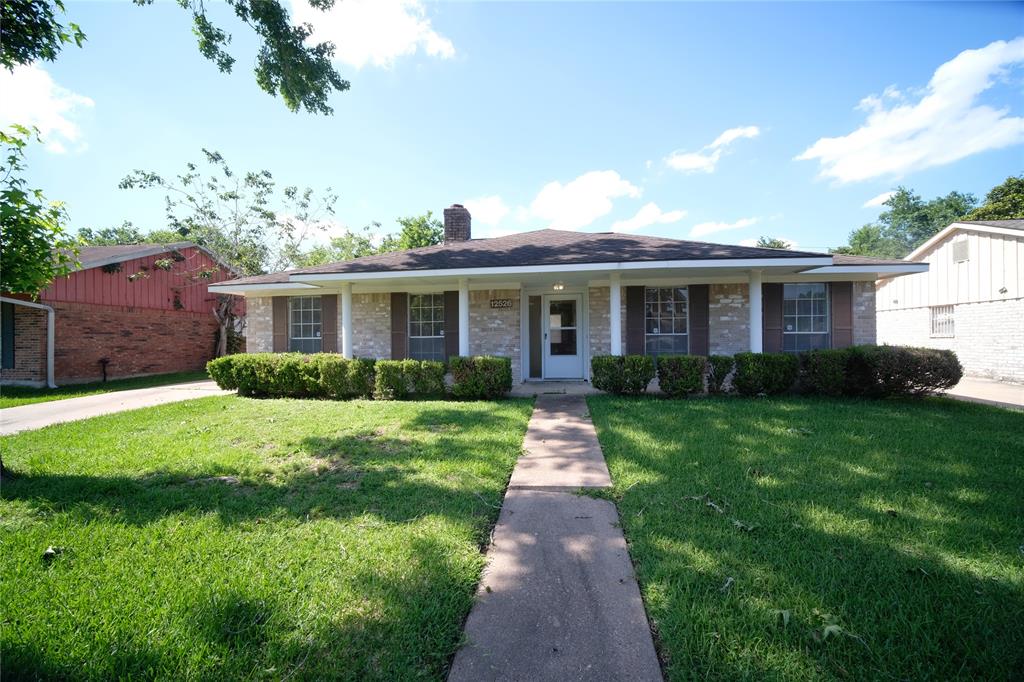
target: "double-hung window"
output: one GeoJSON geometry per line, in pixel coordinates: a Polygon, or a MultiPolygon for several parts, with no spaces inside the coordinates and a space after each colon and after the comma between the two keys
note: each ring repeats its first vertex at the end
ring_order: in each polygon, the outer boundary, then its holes
{"type": "Polygon", "coordinates": [[[664,288],[652,288],[645,289],[645,354],[652,356],[688,353],[688,291],[686,287],[664,288]]]}
{"type": "Polygon", "coordinates": [[[954,337],[954,305],[930,306],[930,336],[934,338],[949,337],[954,337]]]}
{"type": "Polygon", "coordinates": [[[788,352],[798,352],[817,349],[826,349],[830,347],[830,316],[828,290],[826,283],[792,283],[783,285],[783,351],[788,352]]]}
{"type": "Polygon", "coordinates": [[[310,353],[316,353],[322,351],[322,339],[321,298],[317,296],[298,296],[289,298],[289,350],[293,352],[310,353]]]}
{"type": "Polygon", "coordinates": [[[444,327],[444,296],[441,292],[429,294],[409,294],[409,358],[419,360],[445,360],[444,327]]]}

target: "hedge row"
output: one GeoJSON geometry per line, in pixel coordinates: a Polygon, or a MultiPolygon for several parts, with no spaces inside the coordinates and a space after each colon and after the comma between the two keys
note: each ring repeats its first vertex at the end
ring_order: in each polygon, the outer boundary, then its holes
{"type": "Polygon", "coordinates": [[[922,395],[951,388],[962,378],[962,368],[953,351],[895,346],[857,346],[846,349],[810,351],[799,355],[743,353],[732,356],[660,356],[657,361],[645,356],[600,356],[592,358],[592,384],[601,391],[620,394],[638,394],[644,392],[652,379],[657,375],[661,391],[672,398],[708,392],[725,393],[728,377],[733,391],[745,396],[774,395],[786,393],[881,398],[893,396],[922,395]]]}
{"type": "MultiPolygon", "coordinates": [[[[237,390],[240,395],[260,397],[328,398],[333,399],[370,398],[385,400],[444,397],[450,391],[445,381],[446,363],[436,361],[349,359],[330,353],[306,355],[295,353],[254,353],[230,355],[212,360],[206,365],[209,374],[221,389],[237,390]]],[[[468,399],[493,399],[503,397],[512,387],[511,361],[507,358],[482,356],[451,358],[449,362],[454,380],[450,390],[452,397],[468,399]]]]}

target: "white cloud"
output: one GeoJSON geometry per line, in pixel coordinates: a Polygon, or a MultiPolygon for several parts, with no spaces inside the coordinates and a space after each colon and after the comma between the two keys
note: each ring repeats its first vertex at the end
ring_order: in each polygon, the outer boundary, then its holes
{"type": "Polygon", "coordinates": [[[629,232],[636,231],[655,224],[670,224],[682,220],[688,213],[684,210],[662,211],[653,201],[640,208],[632,218],[615,222],[612,226],[612,231],[629,232]]]}
{"type": "Polygon", "coordinates": [[[311,7],[307,0],[292,0],[292,18],[295,23],[309,23],[314,27],[311,40],[316,42],[331,41],[336,47],[334,60],[358,69],[368,64],[381,67],[391,67],[397,58],[414,54],[419,50],[432,57],[451,58],[455,53],[455,47],[451,41],[434,30],[422,2],[418,0],[337,0],[331,9],[324,11],[311,7]]]}
{"type": "Polygon", "coordinates": [[[613,207],[613,199],[624,197],[636,198],[640,196],[641,190],[614,171],[590,171],[564,185],[556,180],[544,186],[530,205],[532,215],[548,221],[550,229],[577,230],[590,224],[611,211],[613,207]]]}
{"type": "Polygon", "coordinates": [[[796,160],[819,160],[820,176],[832,178],[840,183],[856,182],[883,176],[900,177],[910,172],[950,163],[971,155],[1024,142],[1024,118],[1010,116],[1008,108],[997,109],[977,102],[980,95],[1006,76],[1010,68],[1024,63],[1024,36],[1010,41],[996,41],[980,49],[966,50],[937,68],[919,100],[913,102],[903,93],[891,86],[880,95],[870,95],[861,100],[857,108],[867,112],[867,120],[859,128],[844,136],[820,139],[798,156],[796,160]]]}
{"type": "Polygon", "coordinates": [[[890,198],[895,195],[895,191],[889,191],[878,195],[870,199],[862,205],[863,208],[878,207],[882,206],[890,198]]]}
{"type": "Polygon", "coordinates": [[[86,145],[77,118],[83,109],[91,109],[94,105],[94,101],[57,84],[46,70],[37,65],[17,66],[12,71],[0,68],[0,126],[5,128],[12,124],[37,127],[48,150],[54,153],[66,153],[69,147],[76,151],[85,151],[86,145]]]}
{"type": "Polygon", "coordinates": [[[470,212],[474,224],[478,223],[491,226],[496,226],[508,215],[511,209],[505,204],[501,197],[497,195],[493,195],[466,200],[462,203],[470,212]]]}
{"type": "Polygon", "coordinates": [[[671,168],[684,172],[700,172],[713,173],[718,163],[730,144],[740,139],[757,137],[760,133],[758,126],[734,127],[724,131],[710,144],[695,152],[674,151],[664,161],[671,168]]]}
{"type": "Polygon", "coordinates": [[[740,229],[751,226],[759,222],[761,218],[755,217],[740,219],[732,223],[720,222],[706,222],[695,225],[690,232],[691,237],[699,237],[725,231],[740,229]]]}

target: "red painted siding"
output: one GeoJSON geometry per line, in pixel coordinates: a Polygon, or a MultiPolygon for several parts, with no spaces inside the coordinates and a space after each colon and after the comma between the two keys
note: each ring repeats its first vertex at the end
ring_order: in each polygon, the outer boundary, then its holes
{"type": "Polygon", "coordinates": [[[41,302],[48,303],[59,302],[92,304],[184,312],[211,313],[216,297],[208,292],[208,284],[232,278],[231,273],[219,265],[204,252],[194,246],[178,250],[185,260],[173,261],[169,270],[158,267],[156,261],[170,258],[171,254],[167,253],[121,262],[119,272],[106,272],[101,266],[75,272],[66,277],[61,277],[40,294],[41,302]],[[198,273],[216,268],[216,272],[207,278],[200,277],[198,273]],[[180,302],[176,307],[175,298],[180,302]]]}

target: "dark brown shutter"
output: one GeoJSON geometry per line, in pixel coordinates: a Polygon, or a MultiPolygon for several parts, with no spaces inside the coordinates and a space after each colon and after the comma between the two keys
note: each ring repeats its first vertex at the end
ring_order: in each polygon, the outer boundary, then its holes
{"type": "Polygon", "coordinates": [[[626,355],[643,355],[645,351],[645,315],[644,311],[645,297],[645,286],[626,286],[626,355]]]}
{"type": "Polygon", "coordinates": [[[708,355],[709,351],[709,285],[692,285],[688,286],[689,322],[689,355],[708,355]]]}
{"type": "Polygon", "coordinates": [[[459,349],[459,291],[445,291],[443,294],[444,298],[443,302],[444,306],[444,347],[446,359],[458,355],[459,349]]]}
{"type": "Polygon", "coordinates": [[[783,283],[767,283],[762,285],[763,348],[763,352],[770,353],[778,353],[783,351],[783,283]]]}
{"type": "Polygon", "coordinates": [[[321,339],[321,346],[322,352],[329,353],[338,353],[338,295],[321,295],[321,324],[322,328],[321,339]]]}
{"type": "Polygon", "coordinates": [[[832,348],[846,348],[853,345],[853,309],[852,282],[835,282],[830,284],[831,298],[832,328],[832,348]]]}
{"type": "Polygon", "coordinates": [[[272,335],[273,341],[272,346],[273,352],[287,352],[289,348],[289,335],[288,330],[289,326],[288,313],[289,315],[288,297],[282,296],[272,298],[272,335]]]}
{"type": "Polygon", "coordinates": [[[391,359],[406,359],[408,355],[408,295],[404,292],[393,292],[391,296],[391,359]]]}

